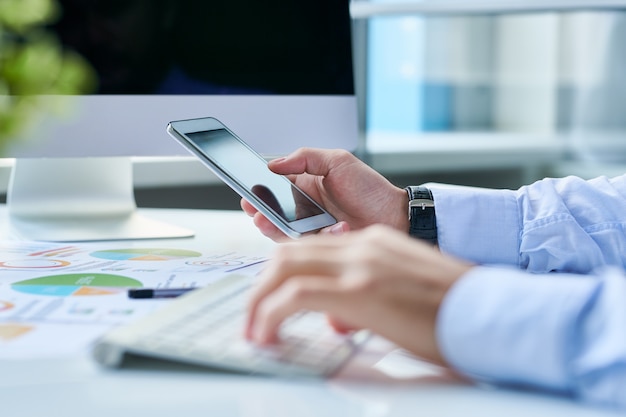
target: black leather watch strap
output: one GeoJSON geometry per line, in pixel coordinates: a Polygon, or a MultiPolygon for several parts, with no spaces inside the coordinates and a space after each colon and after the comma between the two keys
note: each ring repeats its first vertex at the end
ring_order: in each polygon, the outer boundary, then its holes
{"type": "Polygon", "coordinates": [[[413,237],[421,239],[435,245],[437,244],[437,229],[434,200],[431,192],[428,188],[421,186],[410,186],[405,189],[408,195],[409,203],[408,213],[410,226],[409,233],[413,237]]]}

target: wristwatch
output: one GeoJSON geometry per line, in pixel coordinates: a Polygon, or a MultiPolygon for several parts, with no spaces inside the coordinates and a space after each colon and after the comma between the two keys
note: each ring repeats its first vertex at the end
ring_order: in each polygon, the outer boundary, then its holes
{"type": "Polygon", "coordinates": [[[409,203],[408,207],[409,229],[410,236],[420,239],[435,245],[437,244],[437,229],[434,200],[431,191],[427,188],[423,186],[410,186],[405,188],[408,195],[409,203]]]}

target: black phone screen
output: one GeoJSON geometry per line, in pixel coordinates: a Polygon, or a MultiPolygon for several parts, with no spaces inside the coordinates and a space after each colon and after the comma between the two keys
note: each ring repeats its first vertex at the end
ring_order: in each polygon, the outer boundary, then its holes
{"type": "Polygon", "coordinates": [[[322,210],[305,195],[292,185],[290,181],[285,177],[272,172],[267,166],[266,162],[235,137],[227,129],[217,129],[190,133],[186,134],[204,154],[227,175],[255,195],[277,214],[289,222],[317,215],[323,214],[322,210]]]}

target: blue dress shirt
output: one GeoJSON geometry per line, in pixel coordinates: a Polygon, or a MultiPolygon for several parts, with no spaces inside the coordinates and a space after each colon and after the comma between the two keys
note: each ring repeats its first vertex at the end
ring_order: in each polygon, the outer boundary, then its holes
{"type": "Polygon", "coordinates": [[[611,179],[603,177],[588,181],[573,177],[543,180],[515,191],[431,186],[436,204],[439,246],[442,251],[480,264],[457,282],[445,298],[438,317],[437,335],[443,355],[455,369],[474,378],[500,384],[525,385],[566,393],[587,402],[626,407],[626,175],[611,179]]]}

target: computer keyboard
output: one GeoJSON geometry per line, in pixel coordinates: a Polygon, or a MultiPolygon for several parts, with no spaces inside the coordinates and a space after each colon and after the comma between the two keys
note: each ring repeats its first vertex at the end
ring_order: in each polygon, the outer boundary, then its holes
{"type": "Polygon", "coordinates": [[[117,367],[121,365],[126,354],[130,354],[184,362],[251,374],[263,374],[281,376],[310,376],[327,377],[338,371],[345,362],[355,354],[368,337],[368,332],[362,331],[349,335],[339,335],[331,329],[322,313],[302,312],[284,322],[279,331],[280,343],[267,348],[254,345],[243,338],[246,296],[253,282],[253,277],[242,275],[231,275],[212,285],[192,291],[170,302],[163,308],[135,322],[112,330],[97,341],[92,352],[96,361],[108,367],[117,367]]]}

